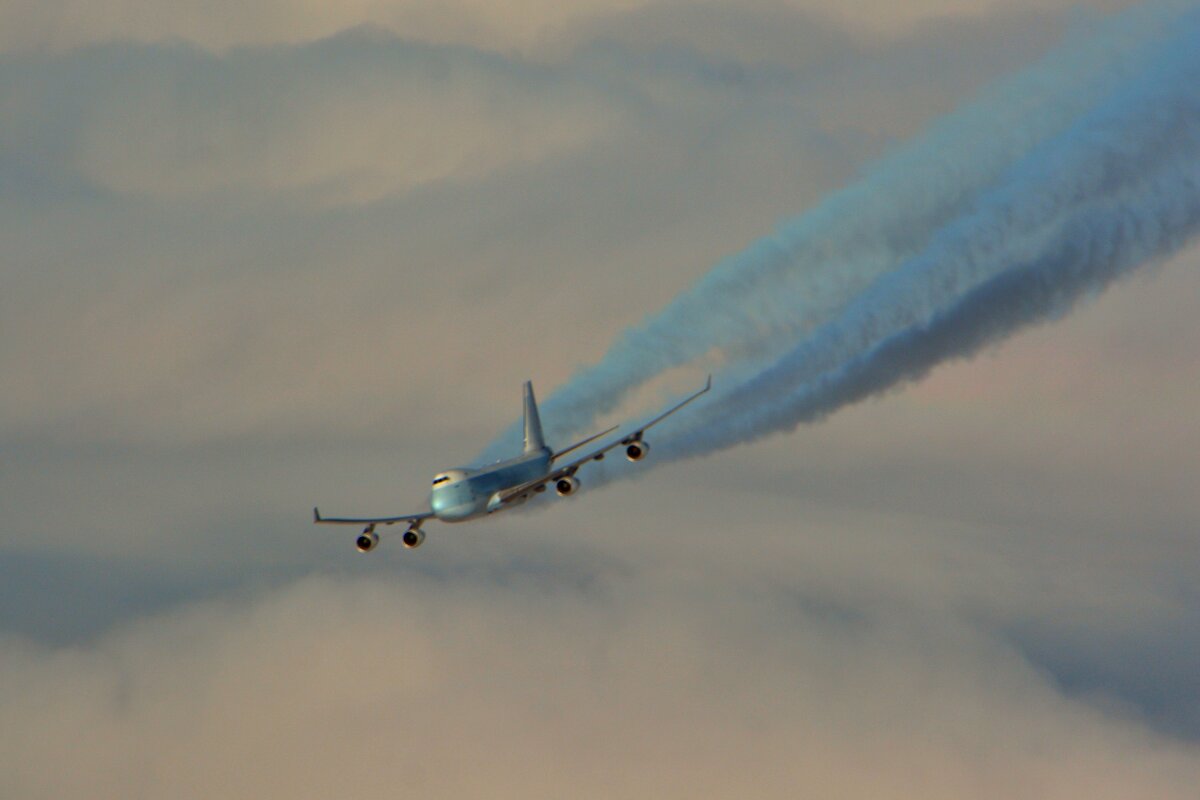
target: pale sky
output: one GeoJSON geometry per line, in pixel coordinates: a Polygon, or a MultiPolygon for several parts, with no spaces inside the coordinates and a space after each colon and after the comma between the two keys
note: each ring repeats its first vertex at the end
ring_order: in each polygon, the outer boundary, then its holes
{"type": "MultiPolygon", "coordinates": [[[[547,396],[718,263],[862,176],[938,119],[1130,3],[850,2],[831,12],[814,2],[423,2],[419,0],[331,3],[0,2],[0,655],[0,797],[497,797],[1194,798],[1200,776],[1200,334],[1200,246],[1186,247],[1072,311],[819,423],[601,487],[533,510],[454,526],[430,522],[424,547],[411,553],[389,538],[369,557],[354,552],[352,531],[311,525],[311,506],[349,515],[420,511],[433,473],[470,460],[517,415],[523,379],[547,396]]],[[[643,415],[692,377],[686,373],[639,391],[620,414],[643,415]]]]}

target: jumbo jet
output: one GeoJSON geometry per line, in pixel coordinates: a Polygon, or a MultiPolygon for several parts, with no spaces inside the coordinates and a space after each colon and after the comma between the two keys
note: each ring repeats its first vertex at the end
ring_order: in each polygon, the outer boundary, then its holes
{"type": "Polygon", "coordinates": [[[524,384],[524,447],[519,455],[478,469],[454,468],[437,474],[432,481],[429,511],[392,517],[362,518],[322,517],[318,509],[313,509],[315,523],[365,526],[355,541],[357,549],[364,553],[372,551],[379,543],[376,526],[408,525],[401,539],[407,549],[419,547],[426,538],[421,524],[430,518],[450,523],[467,521],[516,506],[543,492],[552,484],[560,497],[574,495],[581,486],[576,474],[588,462],[602,460],[610,450],[622,445],[630,462],[642,461],[651,449],[644,436],[647,430],[698,398],[711,388],[711,374],[704,387],[629,433],[566,463],[557,463],[565,456],[617,430],[617,426],[590,436],[556,452],[545,443],[531,381],[524,384]]]}

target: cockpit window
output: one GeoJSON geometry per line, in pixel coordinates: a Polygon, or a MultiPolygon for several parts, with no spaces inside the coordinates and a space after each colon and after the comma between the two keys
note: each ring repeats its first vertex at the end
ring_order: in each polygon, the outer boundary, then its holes
{"type": "Polygon", "coordinates": [[[450,476],[446,475],[442,475],[435,478],[432,485],[437,486],[450,480],[450,476]]]}

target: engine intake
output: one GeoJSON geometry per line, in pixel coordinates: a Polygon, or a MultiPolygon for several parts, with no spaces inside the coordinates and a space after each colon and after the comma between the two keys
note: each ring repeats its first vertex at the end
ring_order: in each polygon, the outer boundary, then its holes
{"type": "Polygon", "coordinates": [[[366,553],[374,549],[379,544],[379,537],[374,531],[373,525],[365,529],[356,540],[356,547],[359,552],[366,553]]]}
{"type": "Polygon", "coordinates": [[[629,444],[626,448],[626,456],[630,462],[635,462],[640,461],[644,459],[650,450],[649,444],[645,441],[637,440],[629,444]]]}
{"type": "Polygon", "coordinates": [[[563,477],[556,481],[555,488],[558,495],[564,497],[568,496],[578,491],[580,484],[578,480],[573,476],[567,476],[563,477]]]}
{"type": "Polygon", "coordinates": [[[425,541],[425,534],[423,530],[419,528],[410,528],[402,535],[402,542],[404,546],[409,549],[413,549],[420,546],[425,541]]]}

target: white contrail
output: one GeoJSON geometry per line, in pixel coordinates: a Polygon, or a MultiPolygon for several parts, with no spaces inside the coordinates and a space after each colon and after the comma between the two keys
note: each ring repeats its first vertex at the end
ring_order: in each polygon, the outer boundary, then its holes
{"type": "Polygon", "coordinates": [[[556,436],[590,424],[595,415],[611,409],[629,389],[672,367],[693,362],[715,348],[725,348],[732,359],[718,375],[719,395],[660,435],[656,456],[691,456],[789,428],[923,373],[944,358],[965,355],[1023,325],[1061,311],[1082,294],[1103,286],[1127,270],[1176,249],[1196,228],[1200,47],[1195,13],[1160,4],[1119,15],[1087,42],[1072,44],[948,119],[854,185],[731,260],[615,344],[599,364],[575,377],[545,404],[556,436]]]}
{"type": "Polygon", "coordinates": [[[1155,61],[1067,130],[1039,145],[1007,171],[1004,177],[935,235],[925,250],[884,275],[831,319],[754,377],[727,388],[720,399],[680,422],[659,453],[691,456],[814,420],[847,404],[921,375],[946,358],[965,356],[1027,324],[1053,317],[1136,267],[1174,252],[1200,229],[1200,17],[1180,22],[1181,32],[1160,46],[1155,61]]]}

